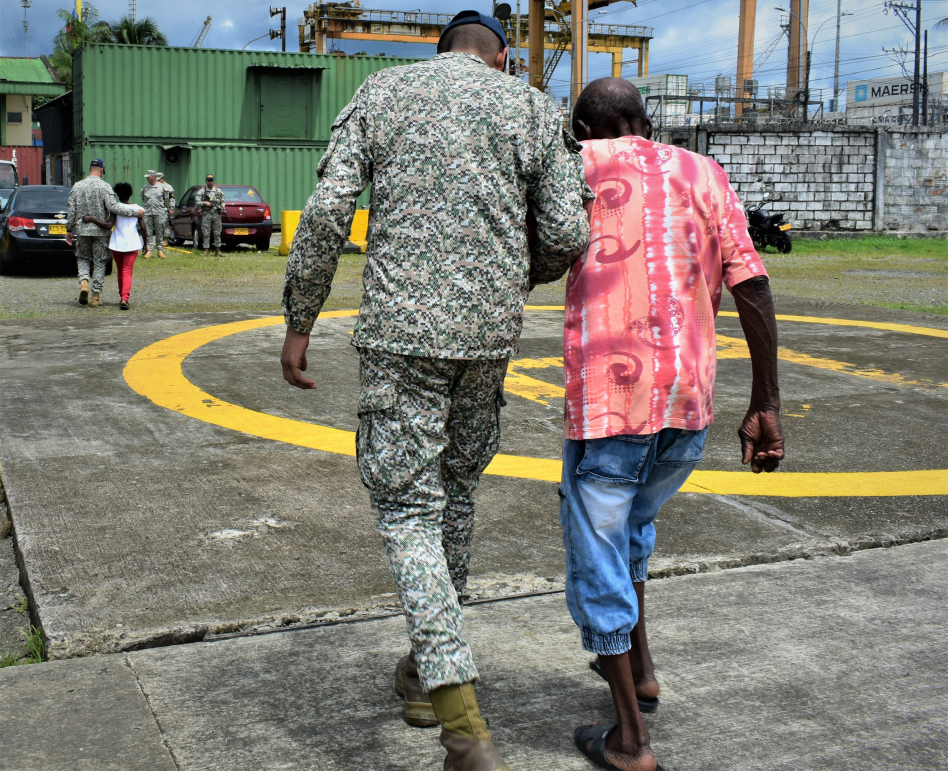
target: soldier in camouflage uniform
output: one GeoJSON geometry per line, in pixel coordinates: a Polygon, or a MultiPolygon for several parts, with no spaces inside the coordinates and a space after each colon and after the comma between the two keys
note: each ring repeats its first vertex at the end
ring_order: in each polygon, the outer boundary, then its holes
{"type": "Polygon", "coordinates": [[[81,305],[89,304],[94,307],[102,305],[100,297],[110,256],[108,249],[110,229],[102,227],[93,222],[84,222],[83,217],[88,215],[100,220],[107,220],[112,213],[125,216],[138,216],[142,211],[141,207],[119,203],[112,187],[102,178],[105,169],[103,160],[96,158],[90,163],[89,176],[74,185],[68,198],[67,233],[67,243],[75,246],[80,288],[79,301],[81,305]],[[90,302],[89,295],[90,274],[92,286],[92,297],[90,302]]]}
{"type": "Polygon", "coordinates": [[[502,29],[493,18],[468,10],[446,27],[434,60],[378,72],[368,78],[336,120],[330,143],[317,168],[318,184],[304,210],[288,260],[283,306],[288,327],[281,361],[286,380],[301,388],[317,387],[302,375],[310,332],[328,293],[361,191],[372,185],[364,297],[353,340],[362,362],[357,456],[406,617],[413,652],[396,666],[396,687],[405,697],[405,720],[414,725],[442,724],[441,740],[448,753],[445,769],[505,769],[478,711],[472,683],[478,675],[469,646],[463,639],[460,600],[465,593],[474,524],[473,491],[499,444],[499,421],[507,359],[517,348],[530,285],[560,277],[587,243],[589,232],[584,202],[594,197],[585,185],[577,143],[563,132],[561,114],[548,96],[503,72],[507,49],[502,29]],[[528,213],[537,221],[528,249],[528,213]]]}
{"type": "Polygon", "coordinates": [[[171,218],[175,205],[174,188],[166,181],[163,173],[158,172],[156,176],[158,184],[164,189],[168,196],[168,207],[167,212],[164,218],[164,228],[162,242],[163,246],[167,247],[173,234],[173,228],[171,218]]]}
{"type": "Polygon", "coordinates": [[[147,183],[142,189],[141,195],[145,210],[145,220],[147,235],[147,240],[143,259],[150,259],[153,248],[158,251],[158,257],[164,260],[165,256],[162,251],[162,242],[170,199],[167,190],[157,181],[157,172],[149,170],[145,176],[147,183]]]}
{"type": "Polygon", "coordinates": [[[225,199],[222,191],[214,185],[214,176],[209,174],[206,178],[206,186],[199,190],[195,198],[195,205],[202,211],[202,239],[204,248],[203,255],[207,255],[211,244],[211,235],[213,231],[213,244],[216,256],[221,256],[221,213],[224,209],[225,199]]]}

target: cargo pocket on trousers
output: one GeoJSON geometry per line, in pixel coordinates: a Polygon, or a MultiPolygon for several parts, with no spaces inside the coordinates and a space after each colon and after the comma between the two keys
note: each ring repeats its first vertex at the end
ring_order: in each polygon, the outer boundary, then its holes
{"type": "Polygon", "coordinates": [[[404,437],[399,436],[398,422],[394,413],[397,397],[393,389],[387,386],[382,386],[376,389],[364,391],[360,394],[358,411],[359,421],[356,438],[357,461],[363,485],[371,491],[388,491],[402,486],[396,478],[398,465],[395,457],[404,443],[404,437]]]}

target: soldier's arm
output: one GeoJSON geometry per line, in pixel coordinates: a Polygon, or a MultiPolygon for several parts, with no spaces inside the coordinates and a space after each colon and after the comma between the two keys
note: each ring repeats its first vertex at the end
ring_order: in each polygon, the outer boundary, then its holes
{"type": "Polygon", "coordinates": [[[283,310],[287,325],[303,335],[309,333],[329,293],[339,256],[349,234],[358,196],[365,190],[371,180],[371,161],[366,132],[364,100],[366,87],[364,85],[337,119],[329,146],[317,168],[319,181],[302,214],[289,255],[283,297],[283,310]]]}
{"type": "Polygon", "coordinates": [[[577,256],[586,248],[589,237],[589,226],[585,203],[595,198],[586,183],[578,143],[559,128],[560,123],[558,114],[550,127],[551,140],[544,149],[536,182],[529,193],[530,211],[536,223],[535,231],[531,227],[531,255],[530,282],[531,288],[538,284],[556,281],[568,270],[577,256]]]}
{"type": "Polygon", "coordinates": [[[74,241],[74,230],[77,220],[76,194],[74,189],[72,189],[68,198],[67,214],[66,229],[67,227],[66,241],[68,245],[72,246],[74,241]]]}
{"type": "Polygon", "coordinates": [[[76,195],[75,190],[72,190],[69,195],[68,199],[66,227],[67,232],[71,233],[77,223],[77,216],[76,195]]]}
{"type": "Polygon", "coordinates": [[[116,214],[122,216],[137,217],[140,211],[144,211],[141,206],[130,204],[123,204],[119,202],[113,190],[110,188],[101,190],[102,202],[108,215],[116,214]]]}

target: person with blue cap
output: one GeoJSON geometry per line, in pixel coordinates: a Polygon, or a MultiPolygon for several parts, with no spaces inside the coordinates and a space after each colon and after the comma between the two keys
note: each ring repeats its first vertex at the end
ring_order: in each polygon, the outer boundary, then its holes
{"type": "Polygon", "coordinates": [[[91,161],[88,176],[74,185],[68,198],[67,231],[67,244],[75,245],[80,291],[78,300],[81,305],[100,306],[105,274],[110,259],[109,244],[111,229],[102,226],[93,220],[106,221],[113,214],[137,218],[144,210],[139,206],[120,203],[112,187],[104,180],[105,166],[103,159],[96,158],[91,161]],[[87,222],[83,219],[87,214],[91,219],[87,222]],[[92,294],[90,300],[90,277],[92,294]]]}
{"type": "Polygon", "coordinates": [[[285,380],[302,389],[316,388],[316,382],[303,376],[310,333],[328,294],[360,195],[371,183],[365,291],[353,341],[360,354],[361,388],[356,453],[407,622],[412,651],[396,664],[395,688],[404,698],[404,718],[411,726],[441,725],[440,740],[447,753],[444,771],[499,771],[507,768],[480,714],[473,685],[479,676],[470,647],[462,635],[462,616],[474,530],[473,490],[498,448],[504,382],[509,356],[518,350],[525,302],[533,285],[559,279],[587,244],[590,229],[584,203],[594,197],[584,181],[578,143],[563,131],[563,117],[549,96],[504,73],[509,46],[497,20],[475,11],[463,11],[444,28],[434,59],[371,74],[335,121],[331,141],[317,167],[318,183],[302,214],[289,256],[283,300],[287,329],[281,360],[285,380]]]}

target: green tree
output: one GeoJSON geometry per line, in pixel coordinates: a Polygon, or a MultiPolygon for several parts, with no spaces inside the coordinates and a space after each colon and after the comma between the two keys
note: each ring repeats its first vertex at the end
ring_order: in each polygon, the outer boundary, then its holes
{"type": "Polygon", "coordinates": [[[54,39],[54,50],[50,59],[50,63],[60,80],[72,88],[72,62],[73,54],[78,47],[87,42],[106,42],[110,40],[110,30],[108,25],[100,20],[98,10],[90,3],[84,3],[82,19],[77,19],[71,10],[59,9],[56,14],[64,21],[64,26],[54,39]]]}
{"type": "Polygon", "coordinates": [[[128,16],[124,16],[116,22],[108,24],[110,41],[117,43],[156,46],[168,46],[168,40],[160,30],[156,21],[150,17],[136,20],[128,16]]]}

